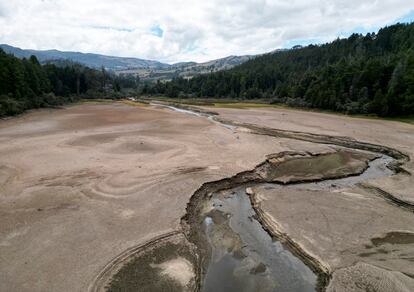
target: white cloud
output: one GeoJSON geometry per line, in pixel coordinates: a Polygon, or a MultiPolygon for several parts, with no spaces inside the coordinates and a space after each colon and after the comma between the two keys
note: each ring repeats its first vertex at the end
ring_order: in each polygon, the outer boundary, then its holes
{"type": "Polygon", "coordinates": [[[69,50],[153,59],[168,62],[186,61],[190,60],[204,61],[229,55],[254,54],[265,52],[286,46],[296,40],[306,41],[310,39],[328,41],[357,29],[365,29],[370,30],[390,23],[414,10],[414,2],[405,0],[379,0],[373,1],[351,0],[196,0],[55,0],[0,0],[0,42],[25,48],[69,50]],[[154,27],[159,27],[164,32],[160,35],[154,32],[154,27]]]}

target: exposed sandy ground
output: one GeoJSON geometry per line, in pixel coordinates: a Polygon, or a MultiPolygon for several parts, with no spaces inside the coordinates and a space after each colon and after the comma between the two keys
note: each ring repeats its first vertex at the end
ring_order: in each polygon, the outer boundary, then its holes
{"type": "MultiPolygon", "coordinates": [[[[273,230],[289,237],[311,256],[320,262],[333,276],[327,291],[414,291],[414,216],[413,212],[390,203],[374,191],[356,186],[350,189],[335,190],[335,192],[325,191],[298,190],[293,188],[269,189],[261,187],[254,189],[252,194],[256,207],[273,230]]],[[[220,116],[226,119],[278,129],[336,136],[347,136],[358,140],[392,147],[409,155],[412,160],[403,166],[408,172],[414,173],[414,126],[396,122],[373,120],[291,110],[271,109],[218,109],[220,116]]],[[[394,197],[412,205],[414,201],[414,181],[411,175],[400,174],[390,177],[367,181],[364,185],[374,186],[389,193],[394,197]]]]}
{"type": "MultiPolygon", "coordinates": [[[[180,228],[180,219],[185,213],[186,205],[194,191],[207,181],[214,181],[252,168],[264,160],[267,154],[291,150],[297,151],[324,152],[332,151],[330,146],[250,134],[242,129],[231,130],[207,119],[154,107],[133,107],[118,103],[102,104],[81,104],[61,110],[41,111],[0,122],[0,291],[85,291],[106,264],[129,248],[146,242],[157,236],[180,228]]],[[[302,202],[292,202],[293,197],[268,195],[263,197],[268,208],[267,213],[296,241],[331,269],[340,269],[334,275],[330,289],[345,286],[347,278],[363,269],[365,279],[376,273],[375,266],[380,266],[384,276],[397,281],[397,287],[410,287],[412,279],[400,273],[414,274],[401,257],[412,258],[412,244],[405,244],[394,253],[392,244],[387,255],[390,260],[384,263],[380,248],[373,248],[376,254],[360,256],[362,245],[374,238],[383,238],[388,231],[411,231],[413,214],[389,203],[376,195],[360,188],[334,194],[319,192],[313,202],[305,191],[295,195],[302,202]],[[325,219],[320,218],[319,205],[331,212],[332,225],[323,229],[325,219]],[[277,210],[282,207],[293,212],[290,217],[277,210]],[[303,224],[296,232],[288,231],[299,222],[303,224]],[[310,216],[304,217],[301,208],[305,208],[310,216]],[[359,260],[368,264],[353,266],[359,260]],[[360,226],[351,230],[348,224],[360,226]],[[389,227],[380,228],[381,222],[389,227]],[[388,272],[384,268],[401,272],[388,272]]],[[[414,126],[400,123],[349,118],[339,116],[287,110],[267,109],[242,110],[218,109],[224,118],[277,128],[332,135],[349,136],[360,140],[394,147],[414,156],[414,126]]],[[[410,176],[399,175],[369,183],[391,192],[407,201],[413,200],[414,184],[410,176]]],[[[404,166],[409,170],[414,170],[413,161],[404,166]]]]}
{"type": "Polygon", "coordinates": [[[177,282],[183,287],[187,287],[194,276],[193,266],[189,261],[182,257],[178,257],[178,258],[162,263],[158,265],[153,266],[161,269],[160,275],[168,277],[177,282]]]}
{"type": "Polygon", "coordinates": [[[251,169],[264,160],[267,154],[288,150],[328,151],[330,147],[292,140],[253,135],[240,131],[235,132],[206,119],[155,107],[132,107],[120,103],[94,104],[89,103],[69,107],[62,110],[48,110],[35,112],[0,122],[0,291],[86,291],[88,286],[108,262],[129,248],[145,242],[156,236],[179,228],[180,219],[185,213],[186,204],[193,193],[202,183],[230,176],[241,171],[251,169]]]}
{"type": "Polygon", "coordinates": [[[253,189],[258,205],[278,231],[296,240],[307,253],[317,259],[331,271],[335,271],[362,262],[388,270],[401,272],[407,275],[414,275],[414,213],[407,211],[403,211],[372,194],[357,188],[334,192],[289,188],[267,189],[263,187],[253,189]],[[388,235],[393,233],[393,237],[388,235]]]}
{"type": "MultiPolygon", "coordinates": [[[[336,136],[344,136],[353,138],[357,140],[391,147],[401,151],[407,154],[411,157],[411,161],[407,162],[404,166],[409,171],[414,173],[414,125],[398,122],[359,118],[353,118],[340,115],[320,113],[286,109],[268,108],[258,108],[254,109],[214,109],[223,118],[235,121],[284,130],[336,136]]],[[[383,179],[379,182],[370,182],[374,185],[380,186],[382,189],[390,190],[393,195],[400,197],[404,200],[414,202],[414,180],[409,176],[396,176],[383,179]]]]}

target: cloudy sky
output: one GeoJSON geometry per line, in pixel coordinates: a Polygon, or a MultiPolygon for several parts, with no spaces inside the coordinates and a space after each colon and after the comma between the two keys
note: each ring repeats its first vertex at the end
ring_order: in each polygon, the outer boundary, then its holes
{"type": "Polygon", "coordinates": [[[289,48],[297,44],[319,43],[348,35],[353,32],[368,32],[377,30],[379,27],[397,22],[414,20],[414,0],[231,0],[0,0],[0,42],[24,48],[39,49],[55,49],[154,59],[169,63],[183,61],[204,61],[230,55],[254,54],[266,52],[279,48],[289,48]]]}

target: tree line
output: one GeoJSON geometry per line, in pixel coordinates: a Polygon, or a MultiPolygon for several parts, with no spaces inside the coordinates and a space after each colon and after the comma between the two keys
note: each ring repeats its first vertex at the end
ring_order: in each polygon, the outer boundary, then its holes
{"type": "Polygon", "coordinates": [[[57,106],[84,98],[118,98],[124,95],[121,90],[127,88],[137,89],[139,80],[133,77],[117,77],[104,69],[100,70],[93,69],[68,61],[58,61],[51,63],[41,65],[35,56],[32,56],[28,59],[24,58],[20,59],[0,49],[0,116],[12,115],[17,114],[29,109],[44,107],[57,106]]]}
{"type": "Polygon", "coordinates": [[[410,24],[397,24],[380,29],[378,33],[354,34],[345,39],[338,39],[330,43],[290,49],[260,56],[230,70],[197,76],[191,79],[176,78],[166,84],[158,82],[145,89],[146,93],[163,94],[173,97],[208,98],[265,99],[275,103],[282,103],[294,106],[324,109],[355,114],[374,114],[385,116],[414,115],[414,23],[410,24]]]}

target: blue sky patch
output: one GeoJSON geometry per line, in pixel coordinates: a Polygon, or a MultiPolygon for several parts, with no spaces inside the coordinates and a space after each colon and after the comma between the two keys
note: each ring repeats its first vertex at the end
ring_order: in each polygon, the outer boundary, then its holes
{"type": "Polygon", "coordinates": [[[407,14],[400,18],[396,20],[396,22],[405,23],[409,23],[414,22],[414,10],[411,11],[407,14]]]}
{"type": "Polygon", "coordinates": [[[284,43],[282,47],[284,48],[288,48],[288,49],[298,45],[305,46],[313,44],[319,44],[322,42],[321,39],[315,38],[311,38],[309,39],[297,39],[289,40],[284,43]]]}
{"type": "Polygon", "coordinates": [[[152,27],[151,27],[150,31],[153,35],[158,37],[161,38],[163,37],[164,32],[160,26],[160,25],[156,24],[158,25],[156,25],[152,27]]]}

